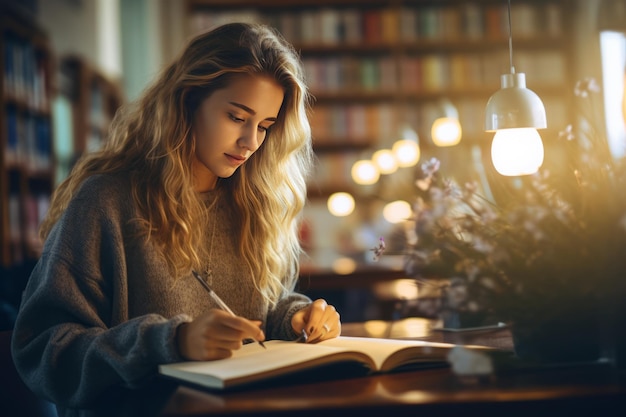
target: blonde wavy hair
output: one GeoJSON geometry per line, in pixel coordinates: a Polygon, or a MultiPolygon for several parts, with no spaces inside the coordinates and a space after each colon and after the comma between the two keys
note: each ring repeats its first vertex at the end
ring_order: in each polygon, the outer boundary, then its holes
{"type": "Polygon", "coordinates": [[[239,249],[260,293],[272,304],[295,286],[301,250],[298,238],[298,217],[306,201],[306,178],[312,166],[311,132],[307,116],[310,100],[299,55],[275,30],[263,25],[234,23],[221,26],[192,39],[179,58],[169,65],[137,101],[120,109],[113,120],[109,139],[100,151],[85,155],[55,191],[49,212],[41,227],[40,234],[45,239],[77,190],[87,177],[95,174],[124,172],[129,174],[134,202],[138,208],[140,219],[134,219],[147,239],[153,239],[161,248],[172,274],[178,278],[201,266],[204,228],[196,226],[206,214],[206,207],[192,187],[193,179],[191,168],[195,145],[191,132],[193,116],[202,100],[218,89],[225,88],[234,74],[266,75],[275,79],[285,92],[277,122],[272,126],[264,143],[231,177],[220,180],[219,187],[230,194],[240,229],[239,249]]]}

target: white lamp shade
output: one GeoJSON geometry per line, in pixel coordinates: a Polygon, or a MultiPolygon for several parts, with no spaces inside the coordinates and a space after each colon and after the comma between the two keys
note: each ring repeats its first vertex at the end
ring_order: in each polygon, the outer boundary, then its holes
{"type": "Polygon", "coordinates": [[[518,128],[516,129],[506,129],[498,130],[494,136],[491,149],[492,161],[497,172],[505,176],[514,176],[529,175],[537,172],[543,163],[544,155],[543,145],[539,134],[535,128],[518,128]]]}
{"type": "Polygon", "coordinates": [[[525,73],[513,73],[501,75],[501,89],[492,95],[487,103],[485,117],[485,131],[492,131],[505,129],[531,127],[537,129],[547,128],[546,114],[544,106],[541,100],[533,91],[526,88],[525,73]]]}

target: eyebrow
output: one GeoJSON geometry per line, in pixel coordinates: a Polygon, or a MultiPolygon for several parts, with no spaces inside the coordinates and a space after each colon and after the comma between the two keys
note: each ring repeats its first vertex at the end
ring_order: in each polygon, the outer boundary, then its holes
{"type": "MultiPolygon", "coordinates": [[[[239,108],[240,108],[248,113],[252,115],[256,115],[256,111],[240,103],[234,102],[231,101],[230,104],[239,108]]],[[[263,120],[272,121],[277,121],[277,117],[269,117],[263,120]]]]}

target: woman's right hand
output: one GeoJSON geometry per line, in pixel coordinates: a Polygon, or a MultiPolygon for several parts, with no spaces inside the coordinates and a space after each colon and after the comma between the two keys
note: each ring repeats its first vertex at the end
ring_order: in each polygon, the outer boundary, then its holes
{"type": "Polygon", "coordinates": [[[232,355],[232,351],[241,348],[244,339],[251,338],[260,341],[265,341],[265,336],[260,327],[262,321],[253,321],[238,316],[234,316],[227,312],[219,309],[211,309],[191,322],[182,324],[178,327],[177,336],[177,341],[180,354],[188,360],[213,360],[227,358],[232,355]]]}

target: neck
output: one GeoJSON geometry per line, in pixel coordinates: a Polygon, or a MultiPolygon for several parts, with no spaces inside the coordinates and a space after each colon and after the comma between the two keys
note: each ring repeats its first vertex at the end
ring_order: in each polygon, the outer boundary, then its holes
{"type": "Polygon", "coordinates": [[[194,186],[194,190],[199,193],[209,192],[210,191],[214,190],[217,186],[219,179],[218,177],[215,177],[211,178],[207,178],[200,181],[196,178],[196,180],[194,186]]]}

